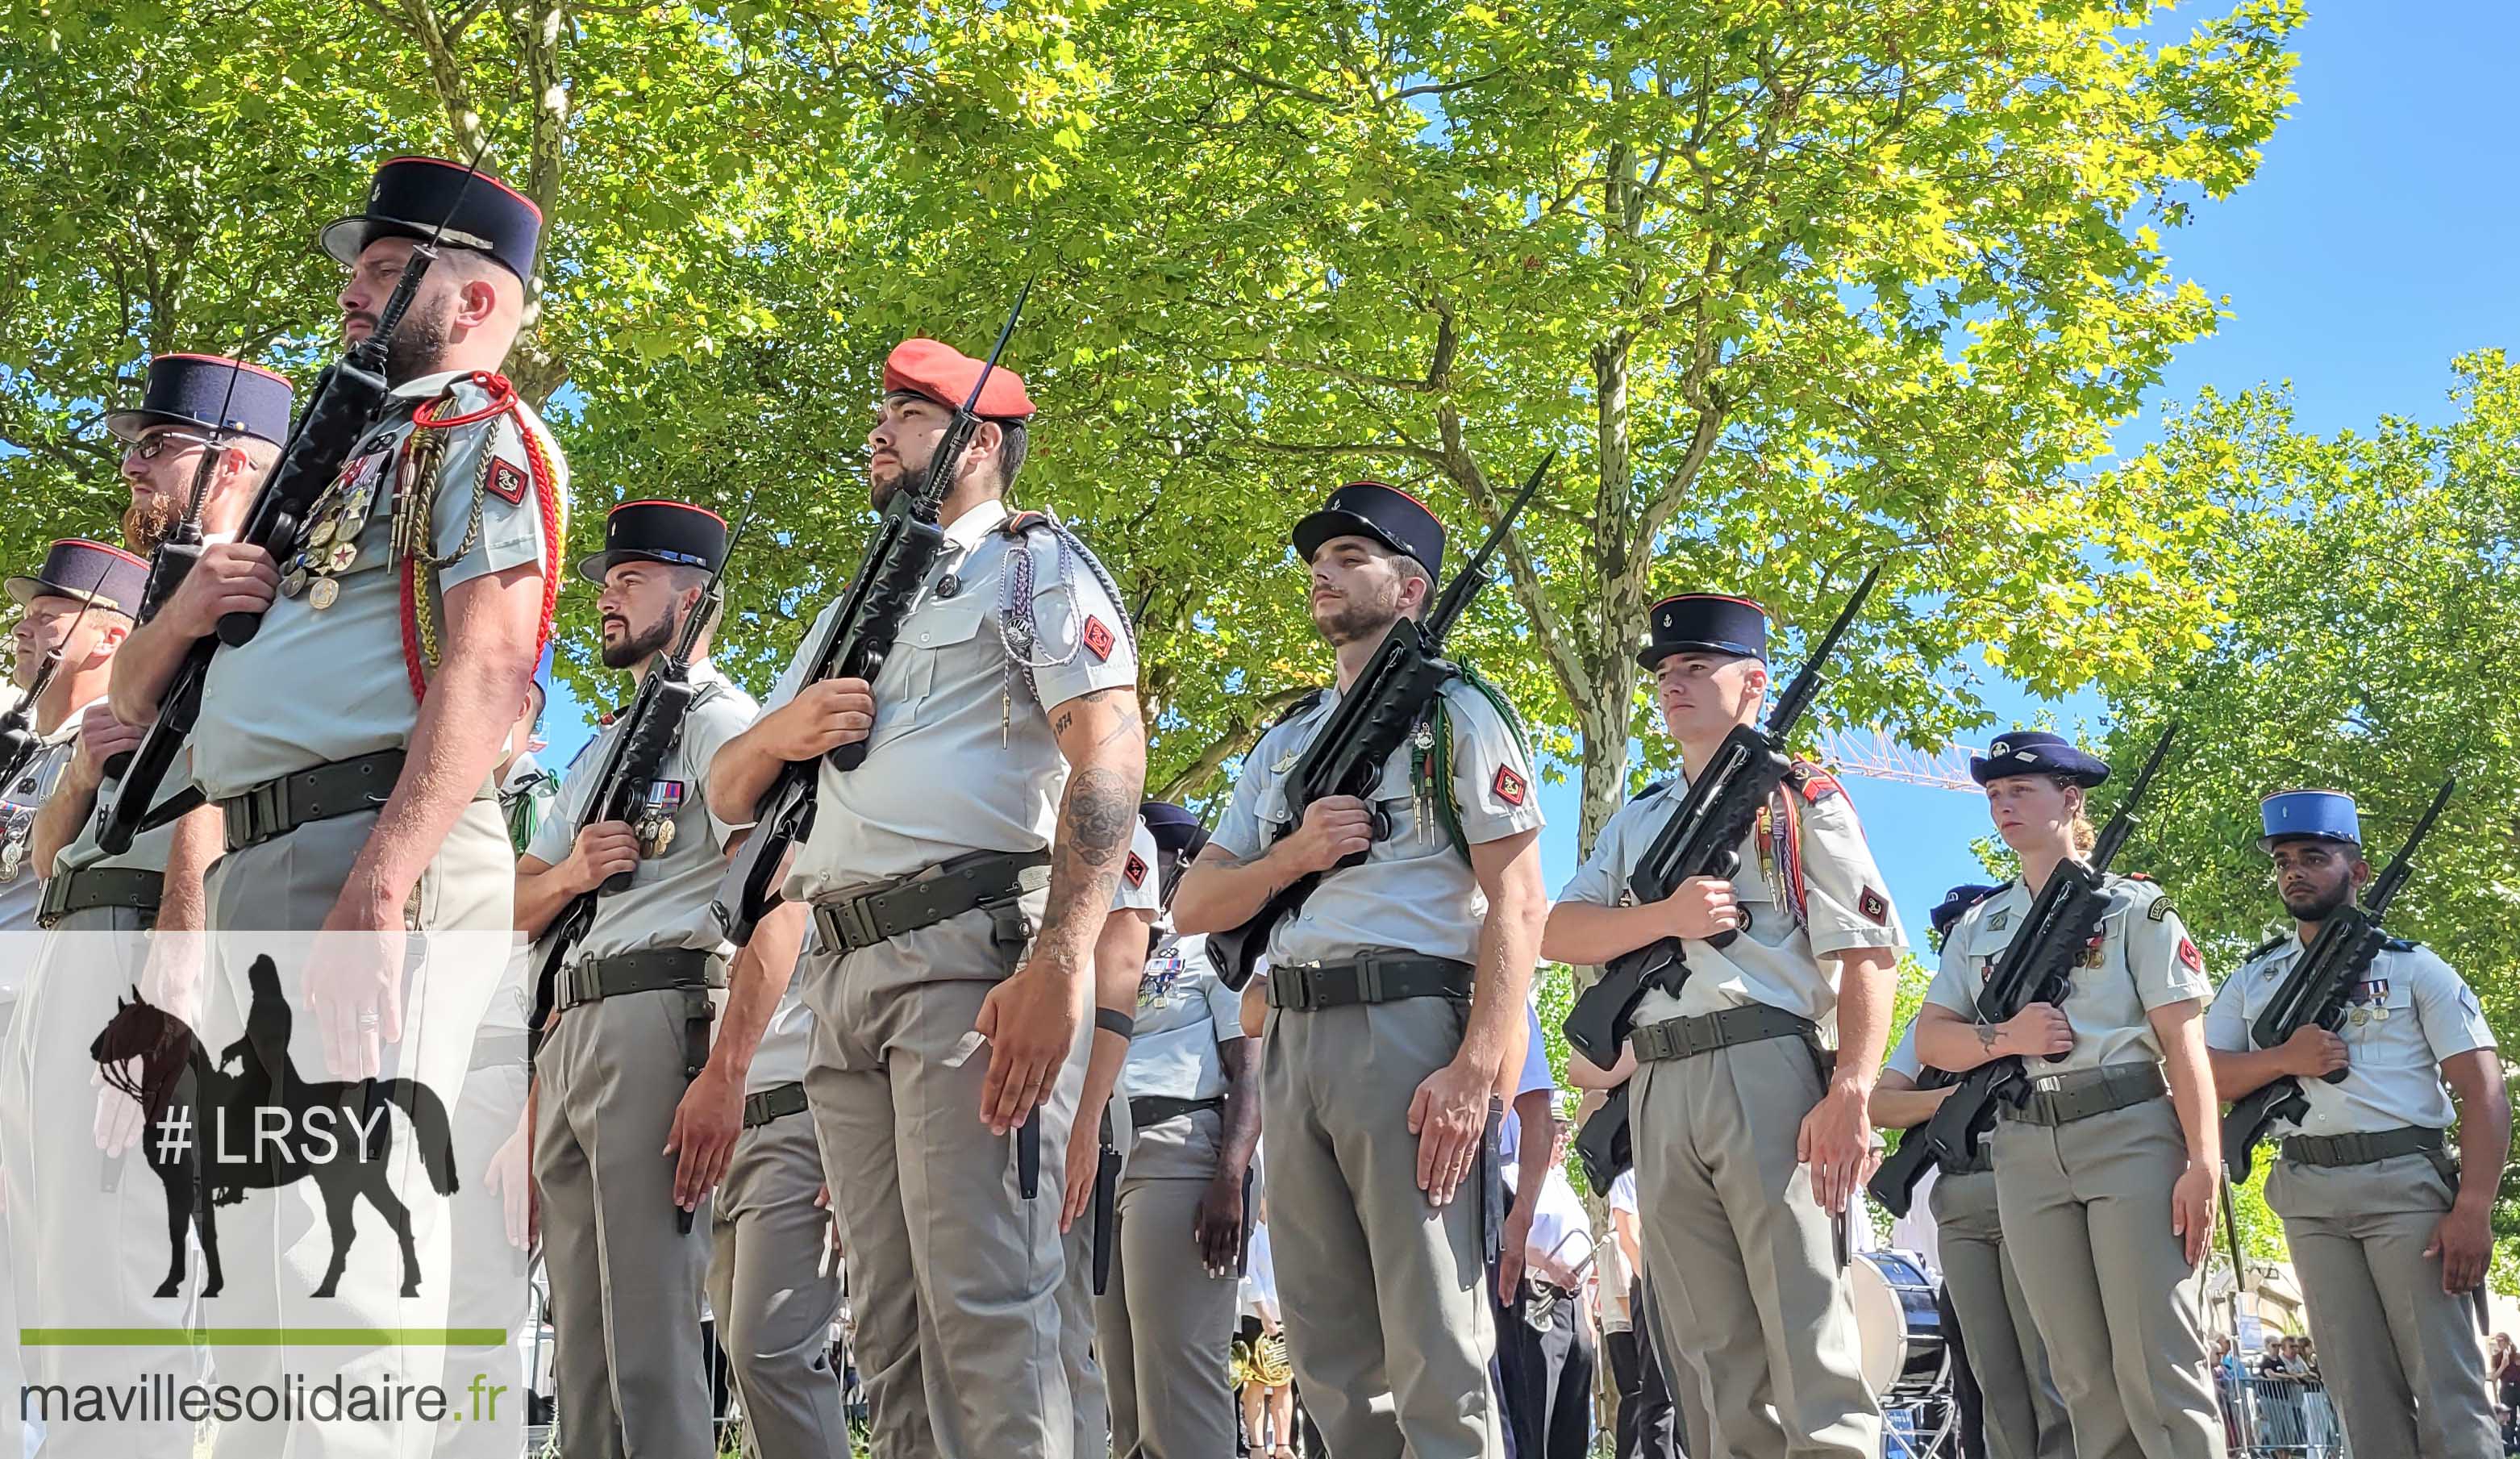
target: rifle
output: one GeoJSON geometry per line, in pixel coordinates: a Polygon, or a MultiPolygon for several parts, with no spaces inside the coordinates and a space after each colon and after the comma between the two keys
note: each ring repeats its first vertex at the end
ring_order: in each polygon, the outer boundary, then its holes
{"type": "MultiPolygon", "coordinates": [[[[309,512],[337,478],[352,450],[390,406],[391,388],[384,376],[389,343],[437,255],[440,243],[487,151],[486,143],[476,153],[441,221],[428,240],[417,244],[373,331],[320,375],[295,421],[280,457],[249,505],[238,540],[281,558],[295,541],[309,512]]],[[[151,804],[198,719],[210,662],[219,647],[248,644],[258,630],[259,615],[239,612],[221,617],[215,634],[193,642],[160,702],[158,715],[133,752],[99,829],[98,843],[109,854],[122,854],[140,830],[169,821],[200,802],[191,793],[180,794],[159,807],[151,804]]]]}
{"type": "MultiPolygon", "coordinates": [[[[1538,465],[1495,524],[1486,539],[1451,581],[1422,622],[1403,617],[1394,623],[1327,721],[1302,752],[1286,783],[1289,818],[1278,836],[1288,835],[1315,801],[1333,796],[1365,798],[1373,791],[1391,754],[1410,738],[1446,684],[1462,670],[1441,656],[1444,640],[1476,592],[1486,585],[1485,569],[1520,512],[1541,486],[1557,453],[1552,449],[1538,465]]],[[[1281,890],[1240,927],[1210,935],[1209,945],[1223,984],[1238,992],[1248,983],[1277,923],[1298,912],[1325,873],[1310,873],[1281,890]]],[[[1378,841],[1390,833],[1386,816],[1376,806],[1371,835],[1378,841]]],[[[1340,871],[1361,863],[1367,854],[1359,851],[1332,868],[1340,871]]]]}
{"type": "MultiPolygon", "coordinates": [[[[2388,939],[2380,925],[2390,903],[2411,874],[2413,856],[2452,796],[2455,778],[2447,779],[2396,855],[2359,904],[2350,901],[2325,917],[2308,947],[2251,1026],[2252,1040],[2259,1049],[2277,1048],[2301,1028],[2313,1025],[2332,1032],[2345,1021],[2349,991],[2363,980],[2388,939]]],[[[2277,1119],[2298,1121],[2310,1112],[2300,1078],[2284,1074],[2233,1102],[2222,1124],[2225,1163],[2234,1181],[2247,1181],[2254,1165],[2254,1148],[2277,1119]]],[[[2330,1084],[2342,1081],[2351,1071],[2341,1068],[2321,1077],[2330,1084]]]]}
{"type": "MultiPolygon", "coordinates": [[[[2097,935],[2113,900],[2105,886],[2105,872],[2133,829],[2136,810],[2159,770],[2179,728],[2175,722],[2164,729],[2087,860],[2062,861],[2034,897],[2019,933],[2003,952],[1975,1000],[1981,1023],[1996,1024],[2011,1019],[2030,1003],[2063,1004],[2070,991],[2072,971],[2097,935]]],[[[1923,1088],[1957,1085],[1925,1123],[1907,1132],[1898,1149],[1885,1160],[1867,1188],[1893,1215],[1906,1215],[1927,1163],[1968,1162],[1994,1119],[1998,1099],[2017,1102],[2028,1085],[2022,1056],[2004,1056],[1957,1076],[1929,1068],[1918,1083],[1923,1088]]]]}
{"type": "MultiPolygon", "coordinates": [[[[585,800],[575,832],[608,821],[630,821],[639,811],[647,787],[660,777],[699,693],[690,677],[698,638],[714,618],[722,599],[722,580],[748,524],[748,509],[737,524],[721,559],[668,651],[656,659],[643,676],[585,800]]],[[[534,1013],[528,1026],[530,1043],[537,1048],[556,998],[558,978],[572,947],[593,928],[601,898],[627,890],[634,873],[616,872],[594,889],[573,896],[548,926],[541,941],[542,961],[536,976],[534,1013]]]]}
{"type": "Polygon", "coordinates": [[[56,677],[64,659],[66,645],[75,636],[111,570],[110,565],[98,572],[97,581],[75,615],[68,631],[42,658],[31,685],[0,717],[0,788],[15,780],[42,746],[31,725],[38,703],[56,677]]]}
{"type": "MultiPolygon", "coordinates": [[[[1732,878],[1737,870],[1739,846],[1753,832],[1759,814],[1791,770],[1788,740],[1822,686],[1824,665],[1878,580],[1879,568],[1868,570],[1774,707],[1764,731],[1744,724],[1730,732],[1702,773],[1692,777],[1685,798],[1645,849],[1628,883],[1638,904],[1661,901],[1691,877],[1732,878]]],[[[1688,977],[1682,939],[1666,936],[1608,961],[1601,978],[1581,995],[1562,1025],[1569,1042],[1601,1069],[1612,1068],[1629,1036],[1635,1007],[1649,987],[1676,993],[1688,977]]],[[[1705,940],[1717,949],[1730,945],[1738,934],[1728,929],[1705,940]]]]}
{"type": "MultiPolygon", "coordinates": [[[[946,541],[938,517],[962,457],[978,426],[977,403],[1020,317],[1033,282],[1026,280],[965,402],[953,414],[916,490],[896,490],[882,509],[858,570],[808,657],[804,684],[839,677],[874,681],[892,648],[901,623],[946,541]]],[[[759,823],[737,850],[719,891],[716,907],[733,942],[747,943],[760,919],[781,901],[779,884],[789,848],[806,841],[814,822],[822,764],[843,773],[856,769],[867,755],[864,740],[841,745],[818,759],[786,763],[758,801],[759,823]]]]}

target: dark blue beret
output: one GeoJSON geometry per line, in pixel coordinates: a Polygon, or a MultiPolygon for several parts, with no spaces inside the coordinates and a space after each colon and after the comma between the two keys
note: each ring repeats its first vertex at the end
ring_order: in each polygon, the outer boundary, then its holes
{"type": "Polygon", "coordinates": [[[1712,594],[1682,594],[1662,599],[1649,607],[1647,644],[1637,653],[1640,663],[1651,671],[1665,659],[1681,653],[1716,653],[1766,660],[1768,618],[1763,607],[1748,598],[1712,594]]]}
{"type": "Polygon", "coordinates": [[[1301,558],[1309,563],[1324,543],[1341,536],[1362,535],[1371,537],[1416,560],[1432,579],[1440,574],[1446,539],[1445,527],[1429,509],[1411,494],[1378,481],[1354,481],[1332,491],[1324,507],[1297,522],[1290,537],[1301,558]]]}
{"type": "Polygon", "coordinates": [[[650,561],[714,571],[725,558],[729,535],[728,524],[717,513],[693,505],[674,501],[652,500],[622,503],[611,508],[607,517],[604,550],[581,559],[576,568],[583,577],[601,584],[611,567],[630,561],[650,561]]]}
{"type": "Polygon", "coordinates": [[[363,209],[326,225],[318,237],[323,250],[339,261],[352,264],[367,246],[380,237],[404,237],[427,242],[443,226],[442,243],[485,252],[522,279],[530,276],[543,220],[536,204],[485,171],[468,177],[464,164],[433,158],[404,157],[387,160],[375,172],[363,209]]]}
{"type": "Polygon", "coordinates": [[[215,356],[187,353],[165,353],[151,359],[140,403],[134,408],[110,411],[103,417],[106,429],[117,438],[130,442],[152,427],[171,425],[255,436],[278,445],[287,439],[293,403],[293,388],[287,378],[261,366],[215,356]]]}
{"type": "Polygon", "coordinates": [[[1972,756],[1969,768],[1972,777],[1981,787],[1996,779],[2026,774],[2042,774],[2061,777],[2088,788],[2100,786],[2110,773],[2106,762],[2087,752],[2065,737],[2047,730],[2016,729],[1995,739],[1984,756],[1972,756]]]}
{"type": "Polygon", "coordinates": [[[1963,884],[1948,889],[1945,898],[1928,914],[1932,929],[1937,935],[1948,935],[1951,929],[1970,908],[2002,889],[2001,884],[1963,884]]]}
{"type": "Polygon", "coordinates": [[[1159,800],[1148,800],[1142,806],[1142,817],[1160,849],[1179,853],[1203,840],[1199,819],[1185,807],[1159,800]]]}
{"type": "Polygon", "coordinates": [[[136,617],[143,600],[148,572],[148,562],[120,548],[85,539],[62,539],[52,543],[41,569],[33,576],[14,575],[0,583],[14,601],[22,606],[37,597],[49,596],[88,602],[136,617]]]}

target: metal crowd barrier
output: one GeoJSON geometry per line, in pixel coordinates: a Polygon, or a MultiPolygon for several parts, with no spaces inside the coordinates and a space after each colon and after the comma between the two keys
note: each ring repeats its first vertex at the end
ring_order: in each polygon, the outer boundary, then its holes
{"type": "Polygon", "coordinates": [[[2333,1404],[2322,1382],[2249,1374],[2235,1380],[2218,1369],[2215,1384],[2229,1452],[2233,1459],[2347,1459],[2349,1452],[2333,1404]]]}

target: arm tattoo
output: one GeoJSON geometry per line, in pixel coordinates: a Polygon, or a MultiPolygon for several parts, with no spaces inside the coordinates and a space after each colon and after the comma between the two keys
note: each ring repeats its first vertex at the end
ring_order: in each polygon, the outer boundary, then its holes
{"type": "Polygon", "coordinates": [[[1100,919],[1107,909],[1120,861],[1131,841],[1140,804],[1122,773],[1104,767],[1091,766],[1078,770],[1068,784],[1053,849],[1051,895],[1039,939],[1048,943],[1080,915],[1100,919]]]}
{"type": "Polygon", "coordinates": [[[1992,1053],[1996,1044],[1998,1031],[1995,1026],[1981,1023],[1976,1026],[1976,1034],[1983,1052],[1992,1053]]]}

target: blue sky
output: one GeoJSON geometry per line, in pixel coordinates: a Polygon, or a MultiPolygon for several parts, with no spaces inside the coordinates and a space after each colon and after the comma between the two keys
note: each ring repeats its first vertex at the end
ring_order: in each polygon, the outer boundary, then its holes
{"type": "MultiPolygon", "coordinates": [[[[2297,36],[2296,108],[2269,144],[2257,178],[2228,202],[2199,206],[2189,227],[2166,235],[2175,271],[2229,301],[2220,333],[2179,354],[2151,397],[2155,407],[2119,431],[2118,449],[2132,452],[2153,437],[2159,402],[2183,400],[2209,385],[2229,392],[2265,382],[2291,381],[2304,430],[2367,429],[2381,414],[2446,420],[2451,358],[2467,349],[2508,343],[2509,323],[2520,316],[2520,278],[2507,261],[2520,215],[2520,157],[2509,143],[2513,61],[2520,56],[2520,8],[2475,1],[2419,5],[2322,5],[2297,36]]],[[[1981,801],[1969,795],[1861,780],[1850,785],[1904,918],[1914,931],[1947,885],[1980,876],[1968,844],[1987,828],[1981,801]]],[[[1544,859],[1552,890],[1577,864],[1573,785],[1544,785],[1544,859]]],[[[1995,708],[2017,719],[2051,711],[2066,725],[2099,721],[2103,707],[2091,696],[2052,706],[1998,691],[1995,708]]],[[[554,743],[546,761],[563,760],[588,733],[576,705],[557,694],[545,729],[554,743]]],[[[2182,14],[2160,29],[2180,34],[2192,23],[2182,14]]]]}

